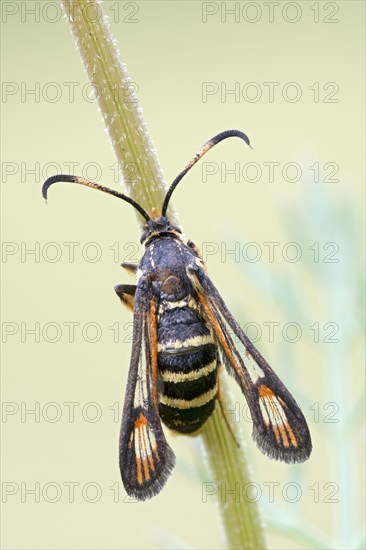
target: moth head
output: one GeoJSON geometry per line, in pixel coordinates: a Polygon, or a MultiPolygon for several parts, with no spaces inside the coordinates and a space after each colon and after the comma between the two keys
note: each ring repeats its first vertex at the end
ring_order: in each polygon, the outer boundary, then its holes
{"type": "Polygon", "coordinates": [[[141,243],[146,245],[150,243],[153,239],[160,237],[164,235],[171,235],[180,238],[182,233],[180,229],[172,224],[166,216],[161,216],[157,218],[150,218],[150,219],[145,226],[140,241],[141,243]]]}

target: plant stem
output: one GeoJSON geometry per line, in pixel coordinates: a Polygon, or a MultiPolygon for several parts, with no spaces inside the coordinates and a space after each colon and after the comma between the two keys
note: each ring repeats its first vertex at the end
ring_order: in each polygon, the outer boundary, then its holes
{"type": "MultiPolygon", "coordinates": [[[[63,5],[69,20],[74,37],[89,77],[97,92],[99,105],[129,194],[149,212],[154,207],[161,208],[166,188],[163,175],[136,98],[131,97],[132,86],[112,35],[100,1],[96,0],[64,0],[63,5]]],[[[213,479],[209,480],[218,489],[220,509],[229,548],[254,550],[265,548],[262,530],[256,504],[243,497],[243,488],[247,488],[250,481],[242,447],[239,450],[217,411],[208,422],[202,431],[202,438],[213,479]],[[229,490],[235,490],[241,496],[238,503],[229,494],[223,503],[223,497],[229,490]]],[[[225,402],[230,402],[225,389],[224,379],[221,384],[221,392],[225,402]]],[[[169,218],[176,223],[176,216],[171,208],[169,218]]],[[[140,225],[145,221],[138,214],[140,225]]]]}
{"type": "MultiPolygon", "coordinates": [[[[206,423],[204,428],[201,432],[212,476],[214,480],[214,486],[211,480],[203,487],[203,496],[217,491],[221,514],[223,522],[228,549],[262,549],[266,548],[263,529],[260,519],[257,505],[255,501],[256,495],[250,495],[250,487],[254,487],[251,481],[245,456],[245,443],[239,428],[233,430],[240,447],[238,448],[225,423],[219,407],[217,407],[215,412],[206,423]]],[[[220,379],[220,388],[221,400],[228,405],[233,401],[225,379],[220,379]]]]}
{"type": "MultiPolygon", "coordinates": [[[[119,164],[120,171],[129,194],[149,213],[154,206],[160,208],[163,202],[166,186],[162,171],[134,92],[134,86],[129,77],[110,30],[109,24],[103,12],[102,3],[97,0],[61,0],[70,24],[77,46],[82,57],[84,65],[97,96],[100,110],[119,164]]],[[[144,219],[138,214],[139,224],[144,225],[144,219]]],[[[174,222],[174,213],[170,209],[169,215],[174,222]]]]}

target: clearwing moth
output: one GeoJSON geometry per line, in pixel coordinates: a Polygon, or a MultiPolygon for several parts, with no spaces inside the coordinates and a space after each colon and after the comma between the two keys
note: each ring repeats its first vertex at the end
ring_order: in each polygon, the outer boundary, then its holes
{"type": "Polygon", "coordinates": [[[296,401],[248,338],[230,312],[220,294],[206,273],[205,266],[198,250],[192,241],[185,241],[179,228],[173,225],[167,217],[167,209],[173,192],[180,181],[199,159],[215,145],[229,137],[239,137],[250,146],[249,138],[239,130],[229,130],[216,135],[203,146],[172,183],[165,196],[160,215],[149,214],[133,199],[119,192],[76,176],[58,175],[49,178],[43,185],[42,193],[46,201],[49,187],[57,182],[70,182],[93,188],[115,196],[131,204],[147,221],[140,241],[146,248],[139,265],[123,263],[123,267],[136,276],[136,285],[125,284],[117,285],[115,290],[123,304],[133,310],[133,341],[121,427],[119,450],[120,467],[123,484],[128,494],[142,501],[160,493],[175,464],[175,455],[166,440],[162,427],[162,423],[175,432],[193,434],[201,428],[213,412],[219,397],[219,374],[221,364],[233,375],[245,396],[253,422],[252,436],[260,450],[271,458],[291,463],[305,461],[311,453],[312,445],[307,423],[296,401]],[[233,343],[233,333],[240,344],[233,343]]]}

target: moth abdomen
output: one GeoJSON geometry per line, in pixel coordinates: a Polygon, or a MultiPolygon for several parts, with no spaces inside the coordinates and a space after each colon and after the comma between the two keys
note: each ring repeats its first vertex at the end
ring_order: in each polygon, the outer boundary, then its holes
{"type": "Polygon", "coordinates": [[[163,305],[159,321],[158,334],[158,361],[160,382],[159,387],[159,412],[162,420],[170,429],[183,433],[191,433],[197,431],[214,411],[217,392],[217,349],[211,332],[197,310],[196,304],[186,300],[184,303],[180,302],[176,307],[171,303],[163,305]]]}

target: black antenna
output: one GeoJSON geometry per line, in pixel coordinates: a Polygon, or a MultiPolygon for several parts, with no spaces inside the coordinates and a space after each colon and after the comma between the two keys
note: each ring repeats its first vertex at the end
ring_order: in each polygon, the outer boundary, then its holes
{"type": "Polygon", "coordinates": [[[246,142],[249,147],[251,147],[249,138],[242,132],[238,130],[228,130],[218,134],[207,142],[201,148],[186,166],[178,175],[171,185],[164,199],[162,210],[162,216],[165,216],[167,211],[168,205],[173,192],[178,184],[187,173],[200,159],[204,155],[214,146],[223,140],[232,137],[238,137],[242,139],[246,142]]]}
{"type": "Polygon", "coordinates": [[[57,182],[68,182],[75,183],[89,187],[110,194],[119,198],[127,202],[133,206],[146,220],[146,221],[150,221],[150,218],[146,211],[136,202],[131,198],[117,191],[101,185],[95,183],[85,179],[81,177],[68,175],[57,175],[51,177],[47,179],[43,185],[42,190],[42,194],[43,198],[47,201],[47,196],[48,190],[50,186],[57,182]]]}

